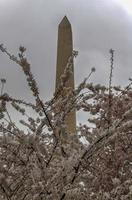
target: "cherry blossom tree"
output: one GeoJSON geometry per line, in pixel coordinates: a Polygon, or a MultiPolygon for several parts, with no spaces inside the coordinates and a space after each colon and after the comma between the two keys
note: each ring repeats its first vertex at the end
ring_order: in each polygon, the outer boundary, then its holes
{"type": "Polygon", "coordinates": [[[51,99],[45,103],[40,97],[40,93],[35,79],[31,71],[31,67],[26,57],[26,49],[21,46],[17,57],[13,55],[1,44],[0,50],[9,57],[9,59],[19,66],[23,72],[34,99],[34,103],[21,99],[17,99],[4,92],[5,79],[1,79],[0,112],[0,200],[7,200],[70,200],[74,199],[79,200],[125,200],[132,199],[132,86],[132,81],[130,78],[130,84],[124,88],[120,86],[112,86],[112,81],[114,58],[114,51],[110,49],[110,74],[108,87],[98,84],[90,83],[89,78],[95,72],[95,68],[92,68],[89,74],[78,86],[74,91],[67,87],[66,84],[72,72],[71,68],[73,59],[78,55],[75,50],[67,62],[64,73],[61,78],[59,87],[51,99]],[[65,119],[67,115],[73,108],[79,111],[87,112],[88,120],[88,124],[79,124],[76,129],[76,133],[69,133],[65,125],[65,119]],[[9,104],[16,112],[19,112],[22,116],[19,121],[24,128],[20,128],[19,123],[12,120],[11,113],[12,109],[8,109],[9,104]],[[86,143],[82,142],[81,138],[85,138],[86,143]],[[34,113],[30,114],[29,109],[34,113]],[[65,91],[66,96],[62,95],[65,91]]]}

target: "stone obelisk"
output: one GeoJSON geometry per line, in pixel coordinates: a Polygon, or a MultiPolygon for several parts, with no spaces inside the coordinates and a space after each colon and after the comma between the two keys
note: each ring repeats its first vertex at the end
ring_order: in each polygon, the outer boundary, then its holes
{"type": "MultiPolygon", "coordinates": [[[[64,73],[64,70],[68,61],[68,59],[72,54],[73,48],[72,31],[71,25],[67,17],[65,16],[60,23],[58,29],[58,39],[57,54],[57,58],[56,75],[56,90],[59,86],[60,80],[61,75],[64,73]]],[[[71,133],[75,133],[76,131],[76,114],[75,110],[72,110],[67,116],[65,120],[65,123],[67,131],[71,133]]],[[[67,86],[72,88],[73,90],[74,88],[74,66],[72,66],[73,73],[71,74],[67,83],[67,86]]]]}

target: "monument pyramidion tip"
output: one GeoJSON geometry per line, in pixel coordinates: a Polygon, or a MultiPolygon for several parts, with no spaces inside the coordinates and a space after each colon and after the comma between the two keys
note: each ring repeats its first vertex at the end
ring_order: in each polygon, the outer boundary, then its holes
{"type": "Polygon", "coordinates": [[[71,26],[71,24],[67,17],[68,16],[64,16],[62,20],[59,25],[60,26],[62,27],[67,26],[71,26]]]}

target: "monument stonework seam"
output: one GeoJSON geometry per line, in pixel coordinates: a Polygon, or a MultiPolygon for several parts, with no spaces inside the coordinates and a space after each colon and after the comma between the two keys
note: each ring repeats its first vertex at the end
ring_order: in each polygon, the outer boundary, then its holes
{"type": "MultiPolygon", "coordinates": [[[[58,29],[58,37],[57,52],[57,56],[56,73],[56,91],[59,85],[61,75],[64,73],[64,70],[68,61],[68,58],[72,55],[73,49],[72,31],[72,28],[70,23],[67,17],[65,16],[60,23],[58,29]]],[[[70,112],[67,116],[65,120],[65,123],[67,131],[71,133],[75,133],[76,131],[76,113],[75,108],[74,110],[70,112]]],[[[67,86],[72,88],[73,90],[74,88],[74,62],[72,68],[73,72],[71,76],[70,76],[68,81],[67,86]]]]}

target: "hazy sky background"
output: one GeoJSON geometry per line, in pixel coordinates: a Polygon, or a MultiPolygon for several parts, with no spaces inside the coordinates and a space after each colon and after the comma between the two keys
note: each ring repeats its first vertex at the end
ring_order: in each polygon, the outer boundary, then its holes
{"type": "MultiPolygon", "coordinates": [[[[27,55],[31,64],[32,70],[37,81],[41,92],[41,96],[46,100],[50,97],[54,91],[55,79],[56,59],[57,37],[57,33],[58,25],[64,16],[67,15],[72,25],[74,44],[74,49],[79,50],[79,55],[75,61],[75,74],[76,84],[89,74],[91,67],[96,67],[96,73],[92,76],[90,81],[98,83],[108,84],[109,70],[110,70],[109,49],[111,48],[115,50],[113,84],[128,85],[128,77],[132,77],[132,68],[131,64],[132,54],[132,0],[0,0],[0,43],[4,43],[7,48],[14,54],[17,54],[20,45],[24,45],[27,49],[27,55]]],[[[12,96],[30,99],[29,93],[25,78],[22,73],[20,67],[8,60],[6,56],[0,52],[0,78],[7,78],[6,91],[12,96]]]]}

